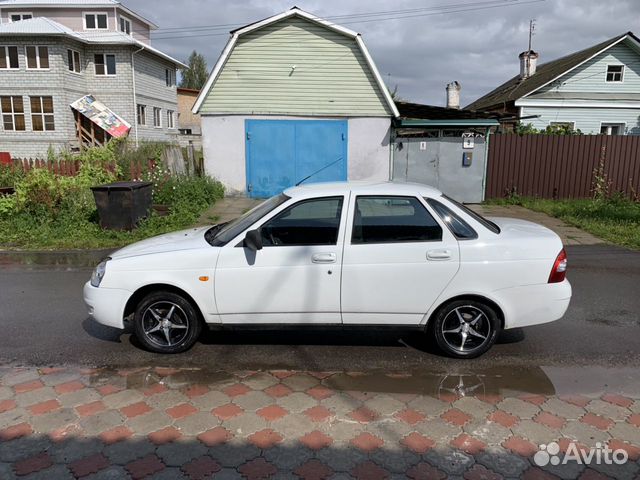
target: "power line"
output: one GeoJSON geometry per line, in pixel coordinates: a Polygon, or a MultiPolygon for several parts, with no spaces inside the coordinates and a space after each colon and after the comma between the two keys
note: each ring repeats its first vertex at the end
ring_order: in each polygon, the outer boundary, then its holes
{"type": "MultiPolygon", "coordinates": [[[[431,11],[444,10],[461,7],[473,6],[477,7],[487,4],[506,3],[520,1],[518,0],[487,0],[489,1],[471,2],[456,4],[447,4],[434,6],[400,10],[393,10],[336,15],[332,16],[322,17],[326,20],[337,20],[350,19],[362,17],[372,17],[391,14],[395,15],[431,11]]],[[[193,30],[209,30],[226,29],[230,27],[236,27],[256,22],[244,22],[240,23],[216,24],[193,26],[169,27],[156,29],[154,32],[163,33],[170,33],[170,31],[188,29],[193,30]]]]}
{"type": "MultiPolygon", "coordinates": [[[[395,16],[389,16],[381,18],[360,20],[345,22],[341,22],[342,25],[364,23],[415,18],[452,13],[461,13],[475,11],[485,10],[503,7],[516,6],[543,2],[547,0],[529,0],[525,1],[513,0],[502,0],[499,4],[487,5],[479,7],[451,9],[442,11],[419,14],[395,16]]],[[[168,36],[163,36],[153,37],[153,40],[163,40],[221,36],[228,36],[228,33],[206,33],[193,35],[187,34],[168,36]]],[[[281,34],[281,36],[290,35],[297,35],[295,34],[281,34]]],[[[273,46],[274,44],[269,45],[273,46]]]]}

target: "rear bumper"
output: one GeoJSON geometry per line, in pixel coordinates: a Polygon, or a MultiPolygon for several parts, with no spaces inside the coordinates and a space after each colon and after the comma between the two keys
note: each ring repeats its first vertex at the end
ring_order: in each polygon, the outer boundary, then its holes
{"type": "Polygon", "coordinates": [[[558,283],[525,286],[510,288],[495,292],[496,296],[503,307],[505,316],[505,329],[548,323],[562,318],[568,309],[573,289],[567,279],[562,282],[558,283]]]}
{"type": "Polygon", "coordinates": [[[123,329],[124,325],[123,316],[126,304],[132,293],[126,290],[100,287],[93,287],[88,281],[84,287],[83,291],[84,301],[88,308],[89,315],[95,319],[98,323],[115,328],[123,329]]]}

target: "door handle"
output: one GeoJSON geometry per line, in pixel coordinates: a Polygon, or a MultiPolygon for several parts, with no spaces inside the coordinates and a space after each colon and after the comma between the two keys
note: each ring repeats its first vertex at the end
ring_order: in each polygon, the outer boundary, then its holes
{"type": "Polygon", "coordinates": [[[427,252],[427,259],[430,260],[447,260],[451,259],[451,251],[446,249],[441,249],[439,250],[431,250],[427,252]]]}
{"type": "Polygon", "coordinates": [[[331,263],[335,263],[337,258],[335,253],[317,253],[312,256],[312,262],[315,263],[324,264],[331,263]]]}

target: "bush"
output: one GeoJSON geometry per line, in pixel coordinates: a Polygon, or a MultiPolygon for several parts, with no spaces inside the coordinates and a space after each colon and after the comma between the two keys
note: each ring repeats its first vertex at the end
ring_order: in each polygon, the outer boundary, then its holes
{"type": "Polygon", "coordinates": [[[170,206],[170,214],[162,218],[153,213],[132,232],[124,232],[103,230],[99,227],[95,202],[90,187],[115,181],[129,171],[128,165],[124,170],[121,162],[117,162],[119,145],[115,142],[111,142],[105,147],[89,149],[73,159],[81,162],[78,175],[70,177],[55,174],[46,169],[33,169],[26,173],[19,171],[0,171],[16,190],[16,194],[0,196],[0,229],[3,233],[3,246],[35,248],[98,248],[118,246],[160,234],[192,226],[203,210],[223,196],[223,187],[219,182],[207,177],[171,177],[167,171],[157,167],[147,174],[148,179],[154,179],[154,203],[161,203],[170,206]]]}
{"type": "Polygon", "coordinates": [[[18,182],[24,177],[24,173],[22,169],[14,167],[13,165],[0,165],[0,187],[15,187],[18,182]]]}

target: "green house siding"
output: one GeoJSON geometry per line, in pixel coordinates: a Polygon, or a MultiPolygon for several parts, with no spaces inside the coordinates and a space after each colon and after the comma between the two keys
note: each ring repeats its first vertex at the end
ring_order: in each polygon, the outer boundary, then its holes
{"type": "Polygon", "coordinates": [[[294,17],[288,18],[240,36],[227,61],[204,101],[200,113],[205,114],[275,114],[329,116],[392,116],[391,112],[362,53],[355,40],[305,19],[294,17]]]}

